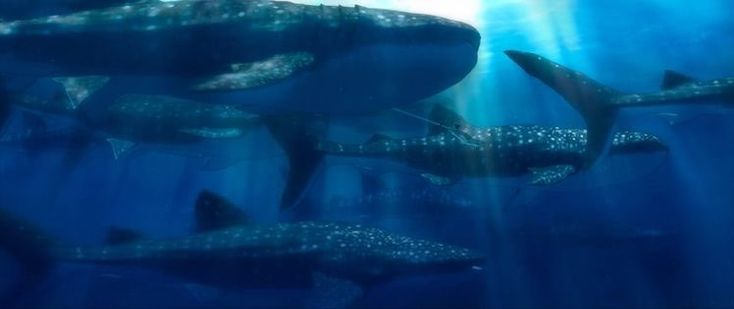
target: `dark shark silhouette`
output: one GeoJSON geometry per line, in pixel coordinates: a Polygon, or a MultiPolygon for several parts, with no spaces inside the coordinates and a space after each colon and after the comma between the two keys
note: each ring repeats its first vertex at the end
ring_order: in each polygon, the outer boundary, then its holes
{"type": "Polygon", "coordinates": [[[110,229],[107,245],[94,247],[71,246],[62,244],[45,236],[36,229],[5,212],[0,212],[0,246],[17,257],[31,279],[22,286],[27,289],[29,283],[37,283],[55,262],[87,263],[154,268],[190,280],[217,287],[266,288],[310,288],[330,280],[339,284],[367,285],[379,283],[400,276],[470,269],[483,261],[483,257],[467,249],[430,241],[415,239],[360,225],[340,223],[300,222],[269,225],[258,225],[247,222],[247,217],[234,205],[215,194],[205,191],[199,195],[195,209],[196,226],[194,235],[160,240],[146,239],[136,232],[118,228],[110,229]]]}
{"type": "Polygon", "coordinates": [[[0,22],[0,51],[26,61],[51,63],[58,68],[47,71],[46,76],[113,76],[108,87],[127,93],[174,96],[204,102],[237,104],[260,113],[305,112],[325,114],[358,114],[377,111],[400,104],[408,104],[435,94],[462,80],[476,64],[480,36],[476,29],[466,24],[434,16],[360,7],[316,6],[264,0],[184,0],[172,2],[149,0],[109,8],[27,20],[0,22]]]}
{"type": "Polygon", "coordinates": [[[663,90],[654,92],[626,94],[610,88],[594,80],[580,72],[570,69],[541,56],[532,53],[517,51],[505,51],[508,56],[530,75],[538,79],[558,93],[580,113],[586,122],[589,133],[589,140],[586,161],[588,165],[592,165],[603,152],[617,115],[620,108],[680,104],[721,104],[730,105],[734,104],[734,78],[724,78],[705,81],[697,81],[680,73],[666,70],[662,86],[663,90]]]}
{"type": "Polygon", "coordinates": [[[77,122],[75,127],[59,131],[34,130],[23,131],[28,136],[8,136],[5,144],[20,143],[54,139],[61,141],[73,140],[108,141],[116,158],[129,152],[139,145],[152,145],[160,148],[169,147],[170,151],[184,153],[198,152],[197,145],[209,142],[223,142],[226,147],[228,141],[237,141],[246,135],[260,123],[260,117],[240,110],[232,106],[215,104],[207,104],[165,96],[141,95],[124,95],[104,104],[85,104],[89,94],[86,90],[99,88],[104,81],[96,78],[55,79],[57,83],[66,84],[65,88],[48,80],[38,82],[39,84],[54,87],[45,96],[29,95],[22,93],[9,93],[10,105],[30,114],[36,114],[42,117],[50,115],[64,116],[77,122]]]}
{"type": "MultiPolygon", "coordinates": [[[[438,104],[431,112],[428,120],[432,123],[428,136],[399,139],[376,135],[364,144],[348,145],[305,137],[289,125],[270,126],[274,136],[280,141],[291,159],[291,169],[283,198],[283,206],[287,207],[298,201],[310,177],[324,155],[385,158],[399,162],[422,171],[424,177],[434,184],[443,185],[450,184],[461,178],[474,177],[532,175],[531,185],[547,185],[556,183],[585,168],[584,159],[587,143],[586,130],[554,127],[512,125],[486,128],[477,128],[468,123],[460,115],[438,104]]],[[[626,131],[615,134],[611,152],[620,154],[662,151],[668,149],[656,136],[644,133],[626,131]]]]}

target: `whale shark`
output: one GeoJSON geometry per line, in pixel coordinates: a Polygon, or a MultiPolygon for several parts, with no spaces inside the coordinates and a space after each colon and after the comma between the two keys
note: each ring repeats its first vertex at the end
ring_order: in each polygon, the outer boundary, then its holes
{"type": "Polygon", "coordinates": [[[152,146],[166,152],[179,153],[190,156],[227,157],[230,164],[237,160],[237,154],[229,155],[224,152],[241,148],[246,144],[241,140],[260,125],[260,116],[245,112],[229,105],[209,104],[167,96],[153,95],[123,95],[103,104],[85,104],[89,94],[87,90],[101,87],[107,79],[99,77],[82,78],[45,80],[37,82],[37,87],[28,89],[29,95],[23,92],[9,93],[10,101],[9,105],[26,113],[35,114],[42,118],[49,116],[62,116],[75,122],[71,127],[58,130],[25,130],[21,136],[4,135],[5,144],[15,144],[22,143],[32,145],[39,141],[51,141],[50,145],[72,146],[76,145],[83,149],[87,145],[75,143],[69,144],[64,141],[85,141],[89,142],[108,141],[116,159],[142,146],[152,146]],[[228,150],[217,153],[213,148],[223,148],[228,150]],[[46,89],[43,91],[33,92],[39,89],[46,89]]]}
{"type": "MultiPolygon", "coordinates": [[[[531,125],[511,125],[483,128],[476,127],[468,123],[463,117],[441,105],[435,105],[427,119],[431,123],[427,136],[408,138],[393,138],[378,134],[361,144],[344,144],[331,141],[305,137],[298,133],[287,133],[288,127],[269,124],[271,131],[290,157],[291,169],[282,202],[284,207],[291,206],[299,200],[311,174],[325,155],[345,157],[364,157],[386,159],[416,169],[425,179],[437,185],[448,185],[467,177],[511,177],[531,174],[531,185],[551,185],[562,181],[571,175],[585,169],[584,158],[587,142],[587,131],[583,129],[572,129],[531,125]]],[[[656,136],[642,132],[622,131],[614,135],[611,152],[617,154],[644,153],[662,151],[667,151],[667,146],[656,136]]]]}
{"type": "Polygon", "coordinates": [[[261,225],[250,222],[244,212],[230,202],[216,194],[206,191],[199,194],[194,212],[196,220],[193,235],[163,239],[149,239],[130,229],[112,228],[107,238],[107,244],[99,246],[83,246],[67,245],[44,234],[36,228],[4,211],[0,212],[0,246],[17,258],[27,274],[38,282],[57,263],[78,263],[151,268],[202,284],[223,288],[314,288],[330,280],[340,285],[353,285],[356,290],[404,276],[468,270],[483,263],[483,256],[467,249],[432,241],[420,240],[357,224],[316,222],[298,222],[261,225]]]}
{"type": "Polygon", "coordinates": [[[730,107],[734,102],[734,77],[723,78],[704,81],[698,81],[681,73],[669,70],[665,72],[662,84],[662,90],[648,93],[624,93],[604,85],[580,72],[573,70],[539,55],[527,52],[510,50],[505,53],[526,72],[536,78],[555,91],[580,113],[586,123],[589,134],[589,140],[586,160],[589,165],[594,163],[603,152],[606,146],[619,109],[631,107],[643,107],[678,104],[698,105],[709,104],[722,104],[730,107]]]}
{"type": "Polygon", "coordinates": [[[28,62],[50,64],[52,68],[35,73],[47,77],[80,78],[86,76],[105,76],[111,78],[107,87],[116,98],[122,93],[172,96],[201,102],[234,104],[258,113],[311,113],[341,115],[370,113],[403,104],[409,104],[438,93],[462,80],[476,65],[480,35],[474,27],[460,22],[434,16],[360,7],[318,6],[259,0],[192,0],[166,1],[148,0],[108,8],[23,20],[0,22],[0,52],[28,62]]]}

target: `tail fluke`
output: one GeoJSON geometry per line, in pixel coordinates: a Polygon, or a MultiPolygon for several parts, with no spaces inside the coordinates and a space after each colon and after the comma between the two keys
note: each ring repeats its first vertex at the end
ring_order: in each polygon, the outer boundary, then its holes
{"type": "Polygon", "coordinates": [[[4,250],[16,259],[21,267],[23,272],[20,279],[11,287],[8,290],[0,292],[0,304],[10,305],[18,301],[22,294],[37,286],[43,281],[53,265],[52,257],[50,253],[53,243],[53,241],[35,228],[29,225],[3,210],[0,209],[0,250],[4,250]]]}
{"type": "Polygon", "coordinates": [[[281,208],[289,208],[299,203],[310,182],[312,175],[315,173],[324,157],[324,153],[316,148],[316,135],[314,132],[314,123],[293,117],[272,117],[265,120],[265,124],[272,135],[285,152],[290,163],[285,187],[281,199],[281,208]]]}
{"type": "Polygon", "coordinates": [[[586,159],[587,166],[592,165],[602,153],[607,144],[618,110],[613,104],[614,100],[619,97],[621,93],[606,86],[577,71],[572,70],[538,55],[530,53],[517,51],[505,51],[507,55],[530,75],[538,79],[553,89],[581,114],[587,124],[588,140],[586,159]]]}

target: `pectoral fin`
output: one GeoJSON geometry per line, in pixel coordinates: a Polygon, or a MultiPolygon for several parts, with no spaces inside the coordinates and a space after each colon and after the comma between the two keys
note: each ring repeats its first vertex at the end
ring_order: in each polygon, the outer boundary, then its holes
{"type": "Polygon", "coordinates": [[[135,142],[130,141],[111,138],[106,139],[112,148],[114,157],[116,160],[120,158],[125,154],[131,150],[135,146],[135,142]]]}
{"type": "Polygon", "coordinates": [[[428,173],[422,173],[421,176],[422,177],[431,183],[431,184],[439,186],[444,186],[451,185],[457,182],[455,181],[457,180],[447,177],[440,176],[428,173]]]}
{"type": "Polygon", "coordinates": [[[305,70],[315,62],[315,58],[312,54],[304,52],[277,55],[262,61],[242,64],[231,64],[232,72],[215,76],[194,86],[194,90],[207,91],[222,91],[243,90],[260,87],[279,82],[305,70]]]}
{"type": "Polygon", "coordinates": [[[66,108],[70,110],[75,110],[90,96],[109,82],[110,78],[106,76],[85,76],[83,77],[63,77],[53,78],[54,81],[59,83],[63,86],[68,99],[67,107],[66,108]]]}
{"type": "Polygon", "coordinates": [[[576,171],[575,167],[571,165],[557,165],[541,168],[537,168],[531,169],[532,177],[531,184],[536,185],[549,185],[558,183],[566,179],[570,175],[576,171]]]}

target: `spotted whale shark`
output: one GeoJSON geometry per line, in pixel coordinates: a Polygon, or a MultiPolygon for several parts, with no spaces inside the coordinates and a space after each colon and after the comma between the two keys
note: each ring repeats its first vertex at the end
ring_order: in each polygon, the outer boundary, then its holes
{"type": "Polygon", "coordinates": [[[166,95],[203,102],[235,104],[259,113],[287,113],[358,114],[374,112],[398,105],[412,103],[440,92],[462,80],[475,66],[481,37],[471,25],[434,16],[361,7],[319,6],[260,0],[191,0],[169,1],[145,0],[115,7],[23,20],[0,22],[0,52],[31,63],[48,63],[53,67],[35,74],[58,77],[111,76],[107,88],[133,94],[166,95]]]}
{"type": "Polygon", "coordinates": [[[506,51],[507,55],[526,72],[539,80],[554,90],[576,109],[583,117],[589,131],[589,139],[586,162],[591,165],[603,153],[619,109],[631,107],[642,107],[677,104],[701,105],[706,104],[722,104],[728,106],[734,104],[734,77],[716,79],[705,81],[699,81],[680,73],[669,70],[665,72],[662,84],[662,90],[645,93],[624,93],[604,85],[580,72],[573,70],[539,55],[527,52],[515,51],[506,51]]]}
{"type": "Polygon", "coordinates": [[[199,283],[222,288],[310,288],[330,282],[340,285],[353,285],[355,290],[403,276],[470,270],[483,262],[484,257],[468,249],[432,241],[420,240],[357,224],[312,222],[299,222],[262,225],[251,223],[240,209],[218,195],[205,191],[199,195],[195,209],[195,231],[194,235],[164,239],[148,239],[129,229],[113,228],[108,235],[106,245],[92,247],[67,245],[45,235],[35,228],[4,211],[0,212],[0,246],[19,259],[26,273],[37,281],[58,262],[82,263],[151,268],[199,283]]]}
{"type": "Polygon", "coordinates": [[[108,141],[116,159],[139,148],[150,146],[160,151],[178,153],[187,156],[200,156],[212,161],[208,166],[222,166],[237,161],[237,153],[230,154],[224,153],[246,145],[242,140],[260,124],[260,117],[228,105],[208,104],[173,97],[156,95],[124,95],[104,104],[86,104],[86,89],[93,89],[102,85],[96,76],[84,79],[44,80],[37,82],[36,88],[30,88],[28,93],[9,93],[10,105],[26,113],[38,115],[42,118],[50,115],[66,117],[76,122],[71,127],[58,130],[24,130],[22,136],[4,135],[0,139],[5,139],[4,144],[20,144],[32,145],[39,141],[53,141],[50,146],[57,145],[84,148],[88,146],[78,142],[91,142],[108,141]],[[225,163],[220,160],[213,160],[214,157],[227,159],[225,163]],[[218,152],[213,148],[226,148],[218,152]],[[44,88],[45,92],[33,91],[44,88]]]}
{"type": "MultiPolygon", "coordinates": [[[[379,158],[395,161],[415,169],[430,182],[440,185],[452,184],[459,179],[467,177],[514,176],[531,175],[530,183],[536,185],[548,185],[560,182],[569,176],[585,168],[583,159],[587,145],[587,131],[583,129],[571,129],[533,125],[512,125],[484,128],[474,127],[458,114],[438,104],[432,110],[428,119],[431,123],[428,135],[414,138],[392,138],[378,134],[361,144],[345,144],[324,140],[301,138],[298,143],[293,135],[289,136],[277,128],[271,129],[291,158],[291,177],[287,181],[282,205],[286,207],[298,201],[316,165],[324,155],[379,158]]],[[[615,133],[611,152],[621,154],[664,151],[668,148],[654,135],[638,132],[624,131],[615,133]]]]}

